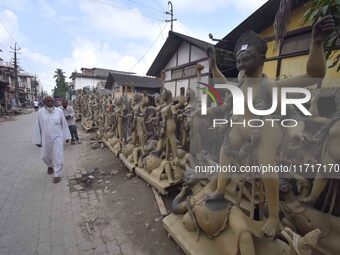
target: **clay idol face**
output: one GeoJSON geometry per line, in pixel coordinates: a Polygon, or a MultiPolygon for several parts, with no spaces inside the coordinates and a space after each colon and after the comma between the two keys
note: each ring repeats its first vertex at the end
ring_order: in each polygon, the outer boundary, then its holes
{"type": "Polygon", "coordinates": [[[263,65],[263,61],[260,57],[255,48],[247,45],[245,45],[238,53],[236,57],[236,64],[237,68],[239,71],[244,70],[247,75],[251,75],[252,74],[256,71],[259,66],[263,65]]]}
{"type": "Polygon", "coordinates": [[[252,31],[249,30],[244,33],[241,36],[238,40],[235,46],[234,51],[236,62],[237,67],[239,71],[244,70],[246,75],[251,75],[255,73],[258,69],[264,63],[266,54],[268,48],[266,43],[259,35],[252,31]]]}

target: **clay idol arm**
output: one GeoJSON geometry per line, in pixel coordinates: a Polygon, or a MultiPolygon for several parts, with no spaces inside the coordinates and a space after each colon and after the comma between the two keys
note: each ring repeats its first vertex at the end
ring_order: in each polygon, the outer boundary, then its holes
{"type": "Polygon", "coordinates": [[[219,69],[217,65],[216,58],[216,53],[214,48],[212,47],[208,47],[206,51],[206,53],[209,59],[209,65],[210,63],[211,70],[215,83],[218,83],[225,84],[229,82],[219,69]]]}

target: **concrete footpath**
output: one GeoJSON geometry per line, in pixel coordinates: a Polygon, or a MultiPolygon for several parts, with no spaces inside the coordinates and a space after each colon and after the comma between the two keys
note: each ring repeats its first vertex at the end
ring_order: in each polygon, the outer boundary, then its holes
{"type": "MultiPolygon", "coordinates": [[[[94,158],[85,158],[89,151],[85,144],[79,145],[66,145],[64,176],[60,184],[52,184],[52,176],[46,174],[47,169],[40,159],[40,150],[31,143],[34,123],[37,112],[15,117],[13,121],[0,122],[0,255],[46,255],[108,254],[180,254],[173,243],[162,244],[165,250],[136,247],[134,239],[129,237],[127,231],[121,227],[121,221],[113,218],[109,208],[104,205],[108,200],[102,189],[77,191],[70,190],[68,178],[74,175],[76,170],[82,168],[86,160],[93,162],[94,158]]],[[[152,202],[152,195],[143,183],[138,183],[136,187],[145,190],[147,200],[152,202]]],[[[109,152],[100,149],[102,154],[119,164],[118,160],[113,158],[109,152]]],[[[153,209],[151,217],[155,217],[157,210],[153,209]]],[[[160,235],[167,236],[162,231],[160,235]]],[[[145,225],[144,221],[139,223],[145,225]]],[[[110,203],[114,203],[112,199],[110,203]]],[[[145,232],[145,228],[141,232],[145,232]]]]}

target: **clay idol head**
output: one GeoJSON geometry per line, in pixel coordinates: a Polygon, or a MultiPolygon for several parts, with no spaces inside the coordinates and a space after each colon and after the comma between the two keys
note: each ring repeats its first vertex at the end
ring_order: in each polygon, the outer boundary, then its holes
{"type": "Polygon", "coordinates": [[[259,35],[252,31],[248,30],[243,34],[241,36],[238,40],[234,49],[235,56],[237,68],[239,71],[243,70],[246,75],[252,75],[257,71],[260,66],[263,66],[266,56],[267,48],[268,50],[267,44],[259,35]]]}
{"type": "Polygon", "coordinates": [[[167,102],[170,100],[171,100],[172,96],[172,95],[171,91],[168,90],[164,88],[163,89],[161,93],[162,101],[167,102]]]}

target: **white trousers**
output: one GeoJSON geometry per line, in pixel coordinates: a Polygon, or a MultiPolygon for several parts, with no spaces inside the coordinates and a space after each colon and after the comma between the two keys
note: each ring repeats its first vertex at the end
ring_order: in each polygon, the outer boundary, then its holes
{"type": "Polygon", "coordinates": [[[41,157],[43,161],[47,166],[48,167],[54,167],[54,177],[59,177],[62,175],[63,171],[64,162],[63,147],[63,138],[59,137],[53,141],[49,142],[46,142],[42,147],[41,154],[42,152],[41,157]]]}

